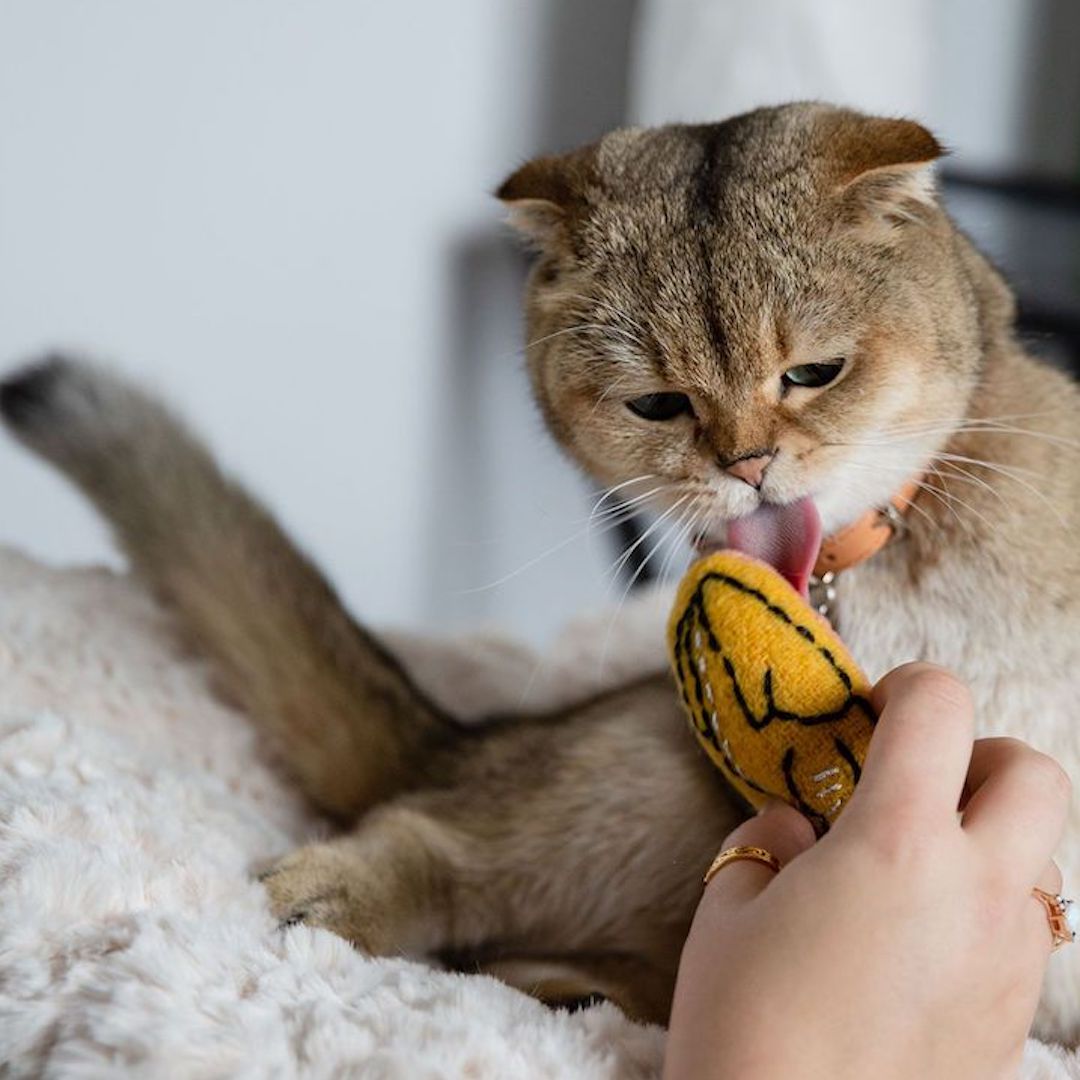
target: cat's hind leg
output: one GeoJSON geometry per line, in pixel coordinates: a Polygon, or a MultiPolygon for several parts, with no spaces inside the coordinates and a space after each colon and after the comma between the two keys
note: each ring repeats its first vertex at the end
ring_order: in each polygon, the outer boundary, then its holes
{"type": "MultiPolygon", "coordinates": [[[[485,837],[419,808],[425,801],[422,794],[372,811],[349,834],[294,850],[261,876],[273,914],[282,927],[301,924],[334,932],[368,955],[402,957],[441,964],[452,969],[493,976],[553,1006],[571,1006],[600,997],[616,1002],[632,1019],[664,1024],[670,1007],[677,950],[640,950],[640,935],[628,934],[624,947],[610,940],[593,949],[567,926],[573,944],[553,928],[537,893],[535,905],[524,906],[505,881],[522,875],[522,866],[502,856],[492,863],[485,837]],[[478,868],[488,864],[488,871],[478,877],[478,868]],[[536,923],[549,927],[537,934],[536,923]]],[[[555,847],[546,852],[534,842],[531,855],[560,875],[574,869],[560,866],[555,847]]],[[[582,893],[577,903],[588,905],[596,900],[582,893]]],[[[572,877],[561,887],[574,890],[572,877]]]]}
{"type": "Polygon", "coordinates": [[[574,1008],[602,999],[614,1002],[632,1019],[645,1023],[666,1024],[670,1010],[672,978],[669,971],[658,968],[639,957],[623,954],[560,956],[537,955],[505,956],[477,963],[475,968],[479,973],[488,974],[556,1008],[574,1008]]]}
{"type": "Polygon", "coordinates": [[[452,830],[420,811],[390,804],[367,815],[351,833],[297,849],[261,875],[273,913],[282,925],[301,923],[330,930],[371,955],[430,958],[441,952],[455,936],[455,884],[459,842],[452,830]]]}

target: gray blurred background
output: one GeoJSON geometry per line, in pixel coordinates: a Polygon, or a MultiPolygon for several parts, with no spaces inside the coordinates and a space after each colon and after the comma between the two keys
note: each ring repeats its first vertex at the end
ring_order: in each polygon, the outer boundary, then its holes
{"type": "MultiPolygon", "coordinates": [[[[925,120],[952,149],[945,192],[957,215],[1020,285],[1026,325],[1039,347],[1068,363],[1080,329],[1080,5],[1072,0],[485,0],[391,4],[359,0],[184,0],[11,0],[0,5],[0,367],[56,344],[111,360],[166,393],[324,566],[356,612],[376,622],[443,629],[486,622],[539,641],[572,612],[619,601],[626,583],[607,574],[617,553],[609,537],[584,535],[592,489],[550,447],[525,390],[518,302],[525,263],[487,192],[530,155],[571,147],[619,124],[714,119],[760,104],[812,97],[925,120]]],[[[0,540],[53,562],[116,561],[103,530],[79,499],[47,470],[0,443],[0,540]]]]}

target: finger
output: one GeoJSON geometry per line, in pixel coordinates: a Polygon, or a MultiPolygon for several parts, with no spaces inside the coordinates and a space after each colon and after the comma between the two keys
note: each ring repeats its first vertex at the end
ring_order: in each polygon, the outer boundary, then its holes
{"type": "Polygon", "coordinates": [[[964,807],[962,823],[966,833],[1014,870],[1021,881],[1030,882],[1043,870],[1061,839],[1071,794],[1071,785],[1066,774],[1054,760],[1017,740],[997,738],[978,741],[975,746],[968,783],[970,794],[964,807]]]}
{"type": "Polygon", "coordinates": [[[961,809],[964,809],[971,798],[990,776],[1012,758],[1026,751],[1037,753],[1032,747],[1020,740],[1009,737],[988,737],[975,740],[965,783],[961,809]]]}
{"type": "Polygon", "coordinates": [[[1056,861],[1051,860],[1035,882],[1035,886],[1054,895],[1060,895],[1064,886],[1062,873],[1056,861]]]}
{"type": "Polygon", "coordinates": [[[843,816],[854,819],[866,813],[881,821],[895,821],[900,811],[909,821],[912,813],[937,824],[942,816],[954,817],[971,755],[974,722],[972,702],[967,687],[950,673],[933,665],[919,663],[902,666],[883,678],[874,689],[872,700],[879,716],[869,747],[861,780],[843,816]]]}
{"type": "MultiPolygon", "coordinates": [[[[801,813],[781,802],[775,802],[768,805],[761,813],[741,824],[724,840],[723,849],[739,846],[759,847],[773,854],[784,867],[799,854],[813,845],[815,836],[812,825],[801,813]]],[[[763,863],[741,858],[723,867],[707,886],[705,896],[710,903],[727,907],[740,906],[760,893],[777,874],[763,863]]]]}

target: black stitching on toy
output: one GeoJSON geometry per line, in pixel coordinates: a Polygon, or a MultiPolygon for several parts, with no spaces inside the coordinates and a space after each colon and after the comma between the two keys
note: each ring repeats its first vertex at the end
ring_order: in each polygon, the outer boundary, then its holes
{"type": "Polygon", "coordinates": [[[747,723],[756,731],[762,730],[773,718],[771,711],[766,713],[765,717],[761,719],[756,718],[751,710],[739,685],[733,665],[729,658],[723,657],[723,663],[724,669],[729,678],[736,701],[747,723]]]}
{"type": "Polygon", "coordinates": [[[825,818],[806,803],[802,796],[794,777],[794,770],[795,748],[790,746],[786,751],[782,760],[782,768],[787,788],[798,809],[813,823],[816,832],[819,836],[828,829],[828,823],[825,818]]]}
{"type": "Polygon", "coordinates": [[[706,710],[701,678],[689,642],[689,620],[695,617],[706,632],[713,652],[720,652],[720,645],[706,613],[704,603],[704,588],[710,582],[719,582],[756,599],[771,613],[817,647],[819,653],[834,671],[847,691],[847,698],[840,707],[830,712],[806,716],[779,709],[773,700],[771,670],[766,673],[766,699],[768,708],[763,718],[756,717],[747,703],[730,659],[722,656],[725,671],[731,683],[732,691],[744,719],[754,731],[760,731],[774,720],[799,723],[804,726],[813,726],[839,719],[854,706],[858,706],[873,724],[873,711],[866,699],[854,693],[850,676],[839,664],[831,650],[818,643],[810,628],[796,622],[785,611],[769,601],[763,593],[726,574],[710,570],[698,583],[677,626],[676,637],[677,677],[684,683],[683,664],[691,671],[701,712],[706,710]]]}
{"type": "Polygon", "coordinates": [[[725,766],[735,781],[741,782],[761,794],[766,795],[771,794],[767,790],[760,786],[743,773],[737,766],[725,748],[721,745],[717,744],[714,739],[714,744],[721,755],[725,766]]]}
{"type": "Polygon", "coordinates": [[[834,745],[838,753],[848,765],[852,773],[853,784],[857,784],[861,776],[861,768],[851,748],[839,737],[834,737],[834,745]]]}

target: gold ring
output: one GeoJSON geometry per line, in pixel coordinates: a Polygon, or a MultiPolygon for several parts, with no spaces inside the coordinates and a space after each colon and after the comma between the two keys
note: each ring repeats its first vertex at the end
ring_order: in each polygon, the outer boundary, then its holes
{"type": "Polygon", "coordinates": [[[1078,926],[1080,926],[1080,911],[1075,902],[1060,895],[1050,893],[1037,887],[1032,890],[1033,895],[1045,908],[1052,937],[1053,946],[1055,950],[1061,946],[1075,941],[1078,926]]]}
{"type": "Polygon", "coordinates": [[[748,860],[760,863],[777,874],[781,869],[781,864],[778,858],[770,852],[760,847],[747,845],[742,845],[729,848],[722,851],[716,856],[705,874],[703,881],[706,886],[721,869],[730,863],[741,860],[748,860]]]}

